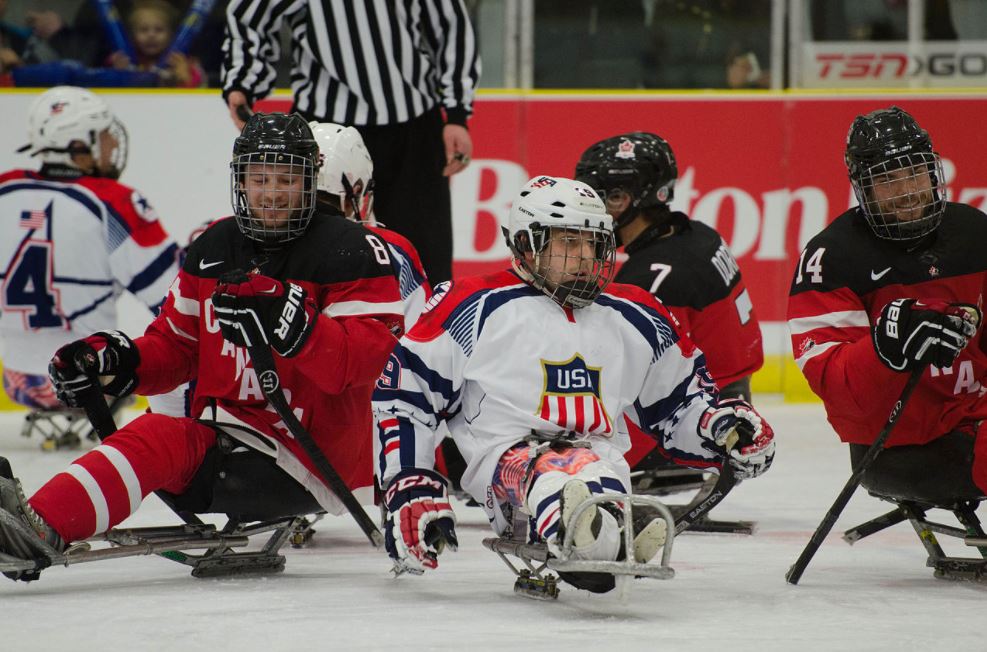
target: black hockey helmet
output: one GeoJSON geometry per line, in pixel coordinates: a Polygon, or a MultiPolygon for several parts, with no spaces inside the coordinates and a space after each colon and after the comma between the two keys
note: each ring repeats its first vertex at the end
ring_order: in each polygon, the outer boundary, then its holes
{"type": "Polygon", "coordinates": [[[615,232],[630,222],[645,208],[666,207],[674,197],[674,185],[678,175],[676,160],[670,145],[662,138],[653,133],[643,132],[632,132],[605,139],[594,144],[585,150],[576,166],[575,179],[591,186],[608,204],[614,193],[625,193],[630,196],[631,202],[627,209],[615,218],[615,232]]]}
{"type": "Polygon", "coordinates": [[[246,237],[269,245],[283,243],[298,237],[306,230],[313,216],[316,204],[317,174],[319,166],[319,148],[307,123],[298,115],[253,113],[247,121],[240,135],[234,142],[231,170],[231,197],[237,224],[246,237]]]}
{"type": "Polygon", "coordinates": [[[856,117],[848,132],[845,159],[849,177],[863,215],[877,237],[890,240],[912,240],[933,232],[940,224],[945,209],[946,195],[941,158],[933,149],[931,139],[910,114],[895,106],[856,117]]]}

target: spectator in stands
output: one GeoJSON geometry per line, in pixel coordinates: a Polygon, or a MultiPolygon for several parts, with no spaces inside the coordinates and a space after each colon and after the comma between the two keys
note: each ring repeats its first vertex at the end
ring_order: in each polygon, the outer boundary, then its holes
{"type": "Polygon", "coordinates": [[[173,41],[180,16],[176,8],[164,0],[135,0],[127,17],[127,26],[137,59],[134,63],[123,52],[117,51],[110,56],[111,66],[119,70],[125,70],[135,66],[140,70],[152,70],[160,73],[161,86],[174,86],[186,88],[203,86],[204,74],[196,59],[179,52],[172,52],[167,55],[165,66],[159,68],[158,63],[173,41]]]}
{"type": "Polygon", "coordinates": [[[85,66],[98,65],[100,50],[103,38],[102,30],[94,14],[92,22],[76,20],[71,26],[57,12],[50,10],[28,11],[25,18],[34,38],[29,41],[23,57],[24,63],[44,63],[61,60],[76,61],[85,66]]]}
{"type": "Polygon", "coordinates": [[[2,21],[7,7],[7,0],[0,0],[0,75],[4,74],[21,63],[21,56],[27,43],[29,31],[2,21]]]}

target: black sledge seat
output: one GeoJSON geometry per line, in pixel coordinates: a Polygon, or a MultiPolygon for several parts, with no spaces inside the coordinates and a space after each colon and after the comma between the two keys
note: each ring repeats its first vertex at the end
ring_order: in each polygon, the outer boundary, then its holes
{"type": "MultiPolygon", "coordinates": [[[[987,537],[975,512],[987,496],[973,483],[970,471],[973,459],[973,436],[960,432],[952,432],[925,445],[892,447],[882,451],[863,475],[861,484],[871,495],[895,505],[894,510],[846,531],[843,538],[850,544],[901,522],[910,521],[928,555],[927,565],[935,569],[935,577],[943,579],[966,580],[983,580],[987,574],[987,537]],[[974,558],[948,556],[937,541],[936,534],[962,539],[969,546],[974,546],[981,556],[974,558]],[[926,514],[930,509],[940,509],[953,513],[960,527],[933,522],[926,514]]],[[[851,463],[855,469],[870,447],[864,445],[850,444],[851,463]]]]}

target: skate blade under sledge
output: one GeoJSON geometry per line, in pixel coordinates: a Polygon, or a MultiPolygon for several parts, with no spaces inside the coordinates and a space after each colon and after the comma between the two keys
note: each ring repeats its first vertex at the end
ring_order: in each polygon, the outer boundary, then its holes
{"type": "Polygon", "coordinates": [[[633,519],[633,505],[652,507],[666,523],[666,536],[659,563],[652,562],[587,560],[573,558],[573,536],[571,531],[567,533],[558,557],[551,555],[545,543],[527,543],[518,539],[502,537],[483,539],[483,545],[496,553],[516,575],[515,592],[530,597],[549,600],[557,598],[559,592],[558,578],[547,571],[570,573],[601,573],[611,575],[658,579],[672,579],[675,571],[670,566],[671,551],[675,534],[675,521],[667,506],[655,497],[637,495],[608,493],[590,497],[576,508],[572,518],[577,520],[583,511],[604,503],[616,504],[623,512],[624,522],[623,535],[624,551],[633,551],[635,534],[633,519]],[[517,557],[523,564],[523,568],[516,567],[507,556],[517,557]]]}
{"type": "Polygon", "coordinates": [[[214,525],[183,525],[156,527],[113,529],[98,537],[74,544],[62,553],[43,543],[42,559],[25,560],[0,553],[0,571],[9,577],[29,581],[38,579],[42,570],[54,566],[68,566],[83,563],[138,556],[155,555],[192,567],[192,575],[199,578],[262,573],[277,573],[284,570],[285,558],[277,552],[287,541],[301,516],[243,525],[232,525],[218,531],[214,525]],[[251,536],[274,531],[260,551],[238,552],[232,549],[248,546],[251,536]],[[189,554],[189,551],[206,551],[200,554],[189,554]],[[93,548],[102,543],[110,544],[104,547],[93,548]]]}

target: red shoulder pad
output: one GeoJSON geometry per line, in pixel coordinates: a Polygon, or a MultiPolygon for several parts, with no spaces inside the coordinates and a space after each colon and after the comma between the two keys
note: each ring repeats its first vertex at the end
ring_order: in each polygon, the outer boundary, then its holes
{"type": "Polygon", "coordinates": [[[480,292],[525,283],[509,269],[489,275],[468,277],[454,281],[447,281],[434,287],[432,297],[427,301],[422,313],[415,325],[406,335],[410,339],[418,341],[432,340],[443,332],[442,326],[451,314],[466,300],[480,292]]]}
{"type": "Polygon", "coordinates": [[[77,183],[93,192],[107,207],[111,215],[111,219],[116,219],[127,231],[136,244],[146,247],[159,245],[169,237],[161,225],[156,212],[144,196],[138,191],[111,179],[92,177],[80,177],[77,183]]]}

